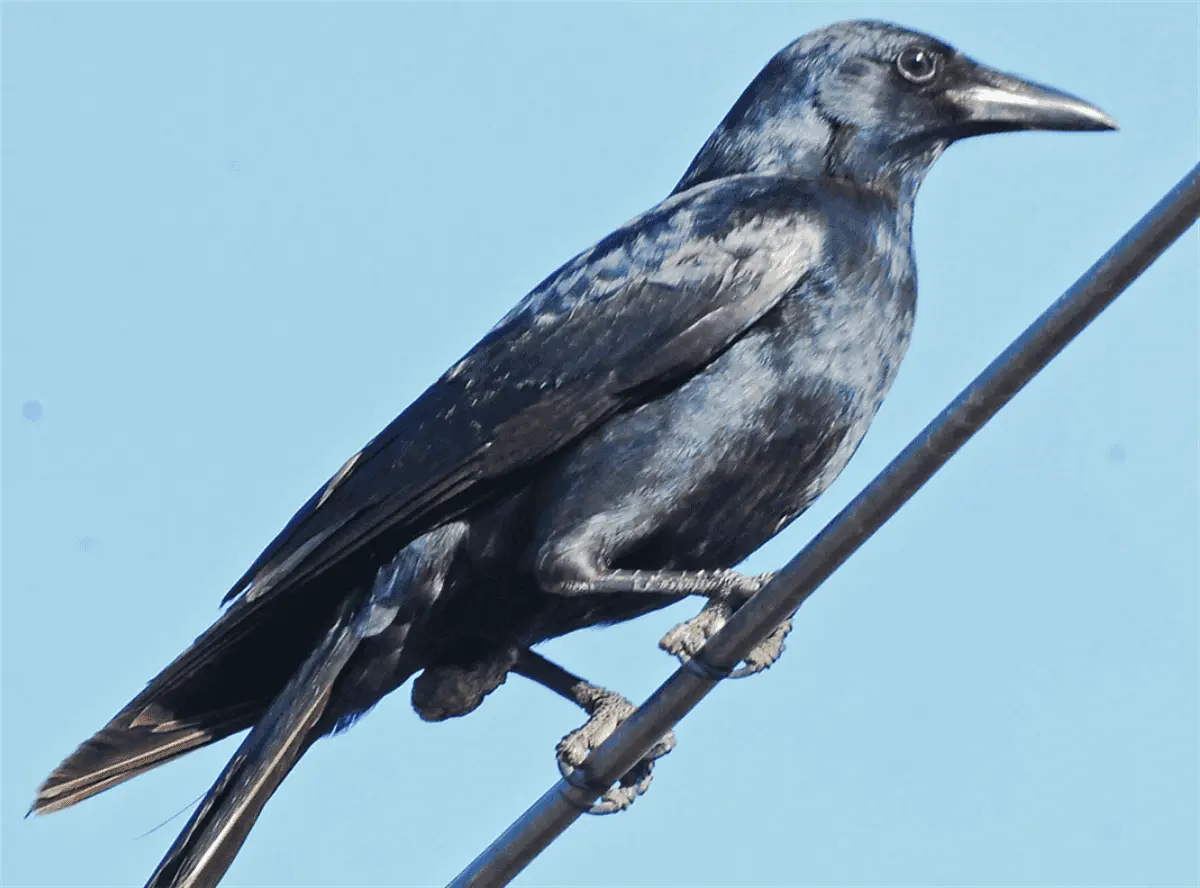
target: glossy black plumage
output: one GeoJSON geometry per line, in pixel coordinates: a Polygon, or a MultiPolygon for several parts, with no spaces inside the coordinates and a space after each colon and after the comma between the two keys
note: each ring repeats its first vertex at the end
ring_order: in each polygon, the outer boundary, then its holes
{"type": "MultiPolygon", "coordinates": [[[[895,377],[911,334],[917,292],[910,231],[916,191],[932,162],[957,138],[1011,128],[1104,129],[1112,121],[1079,100],[985,69],[932,38],[880,23],[839,24],[803,37],[777,55],[731,110],[669,197],[551,274],[459,362],[314,494],[229,593],[232,604],[222,617],[97,735],[63,763],[39,791],[35,811],[62,808],[181,753],[252,725],[253,730],[152,879],[152,885],[216,884],[272,790],[313,740],[348,723],[415,674],[413,702],[421,716],[437,720],[471,711],[514,670],[584,705],[594,719],[559,745],[564,767],[576,766],[624,704],[532,655],[532,645],[579,628],[629,619],[694,593],[711,597],[708,614],[669,636],[672,653],[694,654],[719,613],[758,585],[730,570],[799,513],[830,484],[854,453],[895,377]]],[[[618,808],[646,787],[648,762],[609,801],[618,808]]],[[[782,631],[756,665],[777,657],[782,631]]]]}

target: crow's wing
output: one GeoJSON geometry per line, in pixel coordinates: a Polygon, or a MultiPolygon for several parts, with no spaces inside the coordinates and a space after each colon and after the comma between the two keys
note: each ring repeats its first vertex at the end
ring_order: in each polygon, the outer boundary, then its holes
{"type": "Polygon", "coordinates": [[[522,474],[615,414],[661,394],[704,367],[774,306],[820,259],[823,229],[812,190],[798,182],[763,176],[738,176],[703,185],[666,200],[560,268],[535,289],[472,350],[353,458],[302,507],[226,597],[254,601],[307,581],[366,546],[388,554],[485,497],[521,480],[522,474]]]}

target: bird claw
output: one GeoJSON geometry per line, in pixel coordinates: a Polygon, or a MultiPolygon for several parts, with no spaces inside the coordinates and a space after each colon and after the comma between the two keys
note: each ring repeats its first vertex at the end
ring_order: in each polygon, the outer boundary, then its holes
{"type": "MultiPolygon", "coordinates": [[[[557,761],[561,776],[578,786],[578,769],[583,765],[591,751],[603,743],[634,710],[633,704],[618,694],[600,689],[595,689],[597,693],[584,707],[591,718],[580,728],[566,735],[557,746],[557,761]]],[[[670,752],[676,744],[674,732],[670,730],[642,759],[613,786],[606,790],[598,801],[587,809],[587,813],[599,815],[620,812],[631,806],[638,796],[646,792],[652,780],[654,761],[670,752]]]]}
{"type": "MultiPolygon", "coordinates": [[[[694,617],[670,630],[659,643],[661,649],[677,657],[682,664],[694,658],[707,641],[721,629],[740,605],[727,597],[713,599],[694,617]]],[[[792,620],[788,619],[780,625],[743,660],[743,665],[731,671],[729,678],[744,678],[765,670],[776,662],[785,648],[785,639],[792,629],[792,620]]],[[[770,580],[772,575],[762,575],[760,587],[770,580]]]]}

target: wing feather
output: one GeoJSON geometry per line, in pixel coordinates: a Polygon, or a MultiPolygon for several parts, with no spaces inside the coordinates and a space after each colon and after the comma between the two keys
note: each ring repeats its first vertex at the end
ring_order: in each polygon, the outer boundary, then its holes
{"type": "Polygon", "coordinates": [[[539,285],[476,346],[313,495],[226,596],[254,600],[307,581],[368,544],[393,551],[510,483],[614,414],[685,380],[718,356],[793,289],[821,255],[821,226],[815,223],[815,196],[802,182],[765,176],[739,176],[712,182],[673,196],[567,263],[539,285]]]}

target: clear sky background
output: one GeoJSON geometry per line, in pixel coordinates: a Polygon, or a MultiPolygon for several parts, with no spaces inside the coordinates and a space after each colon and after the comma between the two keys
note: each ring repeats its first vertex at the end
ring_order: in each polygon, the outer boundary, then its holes
{"type": "MultiPolygon", "coordinates": [[[[893,392],[852,465],[814,508],[748,562],[755,571],[779,567],[981,368],[1198,160],[1198,4],[1118,4],[494,5],[5,4],[3,18],[3,882],[6,886],[141,885],[185,819],[143,835],[203,793],[237,743],[230,740],[52,817],[22,820],[38,781],[215,618],[219,597],[309,494],[558,264],[664,196],[729,106],[772,54],[798,35],[843,17],[883,17],[937,34],[983,61],[1080,94],[1116,116],[1119,134],[1008,134],[955,145],[929,175],[916,211],[921,300],[913,345],[893,392]]],[[[765,676],[720,687],[678,730],[679,744],[630,814],[581,821],[520,877],[521,885],[1186,885],[1198,882],[1198,239],[1192,230],[806,604],[783,660],[765,676]]],[[[346,735],[317,744],[271,803],[226,880],[229,886],[437,885],[450,878],[554,780],[553,744],[583,719],[570,705],[515,676],[468,719],[422,724],[400,691],[346,735]]],[[[674,668],[656,640],[699,606],[692,602],[615,629],[589,631],[545,646],[565,666],[640,701],[674,668]]]]}

